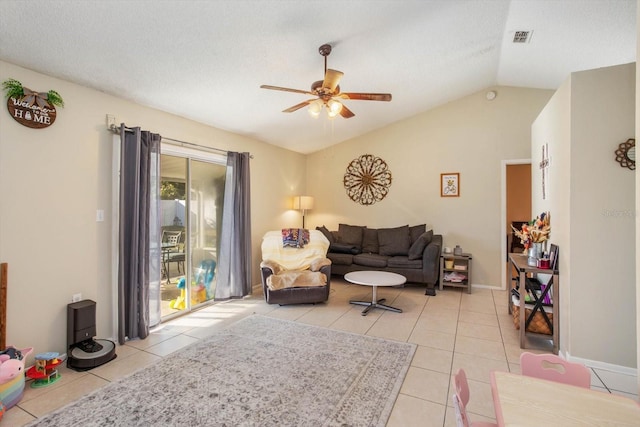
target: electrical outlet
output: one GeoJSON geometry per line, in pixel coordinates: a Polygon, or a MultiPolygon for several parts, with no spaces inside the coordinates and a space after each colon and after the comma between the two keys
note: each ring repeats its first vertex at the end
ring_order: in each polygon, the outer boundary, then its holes
{"type": "Polygon", "coordinates": [[[82,295],[81,293],[77,293],[72,295],[72,302],[77,302],[82,300],[82,295]]]}

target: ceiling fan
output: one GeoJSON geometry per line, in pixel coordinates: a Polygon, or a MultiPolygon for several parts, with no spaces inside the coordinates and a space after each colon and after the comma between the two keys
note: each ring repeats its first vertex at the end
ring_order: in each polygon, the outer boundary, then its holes
{"type": "Polygon", "coordinates": [[[327,69],[327,56],[331,53],[332,47],[328,44],[324,44],[319,48],[319,52],[324,58],[324,67],[325,71],[324,80],[317,81],[312,84],[310,91],[267,85],[261,85],[260,88],[305,94],[316,97],[302,102],[282,111],[290,113],[309,105],[309,113],[316,118],[320,113],[323,107],[327,108],[328,115],[332,118],[339,114],[345,118],[352,118],[355,114],[340,101],[345,99],[358,100],[381,101],[391,101],[393,95],[382,93],[363,93],[341,92],[339,84],[340,80],[344,73],[331,69],[327,69]]]}

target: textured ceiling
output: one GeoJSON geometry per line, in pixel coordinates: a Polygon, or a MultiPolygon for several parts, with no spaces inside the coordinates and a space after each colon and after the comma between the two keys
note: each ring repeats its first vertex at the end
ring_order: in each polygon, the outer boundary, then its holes
{"type": "Polygon", "coordinates": [[[313,152],[478,91],[500,85],[555,89],[571,72],[631,62],[636,60],[636,0],[468,0],[415,1],[401,0],[212,1],[142,0],[118,1],[0,0],[0,59],[216,127],[303,153],[313,152]],[[317,47],[327,42],[334,46],[327,65],[345,73],[340,83],[342,91],[392,93],[392,102],[344,101],[357,116],[350,119],[312,119],[304,109],[288,114],[280,111],[307,99],[308,95],[259,89],[261,83],[307,90],[312,82],[323,79],[324,64],[317,47]],[[533,30],[529,44],[511,43],[516,30],[533,30]]]}

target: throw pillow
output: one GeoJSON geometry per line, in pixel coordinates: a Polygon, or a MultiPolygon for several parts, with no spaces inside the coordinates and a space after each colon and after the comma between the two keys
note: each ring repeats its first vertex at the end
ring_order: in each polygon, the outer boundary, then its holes
{"type": "Polygon", "coordinates": [[[344,224],[339,224],[339,239],[338,243],[350,245],[355,246],[360,250],[362,246],[363,231],[365,227],[361,226],[356,226],[344,224]]]}
{"type": "Polygon", "coordinates": [[[355,255],[360,253],[360,248],[357,247],[352,245],[337,243],[332,243],[329,247],[329,252],[335,253],[350,254],[355,255]]]}
{"type": "Polygon", "coordinates": [[[323,225],[324,226],[320,226],[316,227],[316,230],[320,231],[327,239],[328,240],[330,244],[335,242],[335,239],[332,233],[323,225]]]}
{"type": "Polygon", "coordinates": [[[433,234],[432,230],[423,233],[411,246],[408,253],[408,260],[416,260],[421,259],[425,248],[431,242],[433,234]]]}
{"type": "Polygon", "coordinates": [[[288,229],[282,229],[283,247],[289,247],[302,248],[309,243],[310,236],[309,235],[309,231],[306,229],[296,229],[290,228],[288,229]]]}
{"type": "Polygon", "coordinates": [[[426,224],[422,224],[410,227],[409,228],[411,239],[411,244],[415,243],[421,235],[425,232],[426,232],[426,224]]]}
{"type": "Polygon", "coordinates": [[[381,255],[392,256],[407,255],[411,244],[410,239],[409,227],[407,225],[399,227],[384,229],[378,229],[379,253],[381,255]]]}
{"type": "Polygon", "coordinates": [[[378,233],[377,229],[365,228],[363,231],[362,250],[363,253],[370,253],[377,254],[379,250],[378,233]]]}

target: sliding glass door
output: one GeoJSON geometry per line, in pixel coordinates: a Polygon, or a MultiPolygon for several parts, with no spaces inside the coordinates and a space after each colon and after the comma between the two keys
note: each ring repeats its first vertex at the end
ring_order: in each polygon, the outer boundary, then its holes
{"type": "Polygon", "coordinates": [[[160,214],[161,230],[160,237],[162,278],[160,285],[161,316],[163,320],[185,313],[213,299],[215,289],[218,249],[218,239],[221,225],[226,167],[223,157],[204,153],[185,152],[175,147],[167,148],[163,146],[160,167],[160,214]]]}

